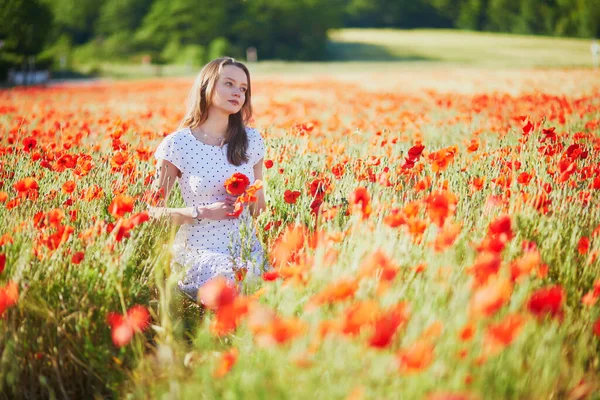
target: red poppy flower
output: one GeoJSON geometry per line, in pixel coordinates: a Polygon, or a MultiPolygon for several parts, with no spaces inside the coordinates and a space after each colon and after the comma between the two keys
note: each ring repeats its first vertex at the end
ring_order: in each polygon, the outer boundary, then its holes
{"type": "Polygon", "coordinates": [[[581,237],[578,243],[578,250],[579,254],[583,255],[587,253],[589,251],[590,245],[590,241],[589,237],[584,237],[581,237]]]}
{"type": "Polygon", "coordinates": [[[279,273],[276,271],[268,271],[263,274],[263,280],[268,282],[270,281],[274,281],[279,278],[279,273]]]}
{"type": "Polygon", "coordinates": [[[231,216],[236,218],[240,216],[243,211],[244,208],[242,203],[240,202],[235,202],[234,204],[234,208],[233,212],[229,213],[227,213],[227,216],[231,216]]]}
{"type": "Polygon", "coordinates": [[[353,209],[359,210],[363,219],[368,218],[372,211],[370,195],[365,187],[359,187],[353,191],[349,198],[349,201],[353,209]]]}
{"type": "Polygon", "coordinates": [[[227,193],[234,196],[238,196],[243,194],[250,183],[249,178],[245,175],[241,173],[236,172],[229,178],[225,181],[224,185],[227,193]]]}
{"type": "Polygon", "coordinates": [[[74,264],[80,264],[83,260],[85,256],[85,253],[83,252],[77,252],[72,256],[71,261],[74,264]]]}
{"type": "Polygon", "coordinates": [[[38,190],[39,188],[37,181],[33,178],[32,177],[28,177],[23,179],[22,179],[15,183],[13,186],[16,191],[20,193],[25,193],[31,190],[38,190]]]}
{"type": "Polygon", "coordinates": [[[374,332],[369,341],[369,346],[377,348],[385,348],[389,346],[399,327],[407,322],[409,318],[408,308],[406,303],[400,303],[387,312],[383,313],[374,323],[374,332]]]}
{"type": "Polygon", "coordinates": [[[222,354],[217,368],[212,375],[217,378],[220,378],[226,375],[231,369],[236,362],[238,357],[239,351],[234,347],[229,350],[223,353],[222,354]]]}
{"type": "Polygon", "coordinates": [[[295,204],[297,200],[297,199],[301,194],[301,192],[300,191],[296,191],[286,190],[284,193],[284,199],[286,203],[291,204],[295,204]]]}
{"type": "Polygon", "coordinates": [[[198,292],[198,296],[204,306],[212,310],[217,310],[232,304],[237,296],[237,289],[224,278],[220,276],[212,279],[200,287],[198,292]]]}
{"type": "Polygon", "coordinates": [[[118,347],[126,346],[131,340],[134,334],[134,333],[142,331],[148,327],[150,323],[150,315],[147,309],[141,305],[135,305],[126,312],[125,316],[117,313],[109,313],[106,317],[111,328],[113,343],[118,347]]]}
{"type": "Polygon", "coordinates": [[[565,293],[563,288],[558,285],[539,289],[532,294],[527,304],[529,311],[539,317],[550,315],[553,317],[562,316],[562,306],[565,300],[565,293]]]}
{"type": "Polygon", "coordinates": [[[133,212],[134,200],[131,196],[123,195],[117,195],[112,201],[109,207],[109,213],[115,217],[115,218],[119,218],[123,217],[127,212],[133,212]]]}
{"type": "Polygon", "coordinates": [[[31,137],[28,137],[23,140],[23,151],[28,152],[29,152],[34,148],[35,148],[37,144],[37,140],[35,138],[31,137]]]}
{"type": "Polygon", "coordinates": [[[71,180],[69,180],[62,185],[62,192],[68,194],[73,193],[74,189],[75,191],[76,186],[75,182],[71,180]]]}
{"type": "Polygon", "coordinates": [[[593,327],[593,331],[596,336],[600,337],[600,318],[598,318],[594,324],[593,327]]]}
{"type": "Polygon", "coordinates": [[[9,281],[4,287],[0,287],[0,318],[7,309],[13,306],[17,303],[19,295],[19,291],[17,283],[13,281],[9,281]]]}
{"type": "Polygon", "coordinates": [[[409,346],[400,350],[397,354],[397,356],[401,372],[405,374],[417,373],[427,369],[434,359],[434,345],[425,339],[421,339],[409,346]]]}
{"type": "Polygon", "coordinates": [[[331,185],[331,181],[328,177],[318,178],[313,180],[310,184],[310,195],[315,198],[322,199],[324,195],[328,193],[332,190],[331,185]]]}

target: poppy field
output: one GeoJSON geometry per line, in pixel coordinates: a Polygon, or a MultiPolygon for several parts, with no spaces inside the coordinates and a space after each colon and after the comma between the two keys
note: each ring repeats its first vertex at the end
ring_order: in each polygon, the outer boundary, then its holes
{"type": "MultiPolygon", "coordinates": [[[[0,91],[0,398],[145,398],[501,399],[598,398],[600,382],[600,71],[587,70],[512,70],[428,68],[420,70],[409,68],[371,73],[355,70],[332,75],[258,74],[252,78],[253,122],[266,142],[263,181],[251,187],[264,192],[268,208],[253,222],[274,268],[258,276],[241,276],[235,289],[216,279],[201,288],[202,308],[176,292],[179,275],[170,270],[169,246],[177,227],[148,217],[146,205],[156,200],[154,150],[163,137],[177,129],[193,79],[181,78],[72,84],[0,91]]],[[[185,206],[176,186],[169,207],[185,206]]]]}

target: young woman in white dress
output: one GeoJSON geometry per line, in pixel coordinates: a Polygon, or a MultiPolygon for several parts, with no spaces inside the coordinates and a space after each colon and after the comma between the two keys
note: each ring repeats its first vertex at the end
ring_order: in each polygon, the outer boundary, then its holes
{"type": "Polygon", "coordinates": [[[250,74],[245,65],[228,56],[210,61],[200,72],[189,94],[187,110],[178,130],[165,137],[159,145],[154,155],[157,160],[157,170],[156,189],[162,189],[164,201],[157,207],[149,206],[149,215],[154,218],[169,217],[173,223],[180,225],[172,247],[173,256],[171,267],[176,271],[184,268],[185,276],[178,284],[179,288],[196,302],[198,290],[203,284],[217,276],[222,276],[234,283],[238,272],[245,271],[247,275],[258,275],[269,266],[251,221],[265,209],[265,199],[262,189],[257,192],[257,202],[239,217],[230,216],[234,209],[235,198],[227,193],[224,186],[225,181],[236,172],[244,173],[252,183],[263,177],[264,142],[259,132],[246,126],[252,115],[250,74]],[[167,208],[168,197],[177,178],[186,207],[182,208],[167,208]],[[244,240],[239,230],[250,226],[244,240]]]}

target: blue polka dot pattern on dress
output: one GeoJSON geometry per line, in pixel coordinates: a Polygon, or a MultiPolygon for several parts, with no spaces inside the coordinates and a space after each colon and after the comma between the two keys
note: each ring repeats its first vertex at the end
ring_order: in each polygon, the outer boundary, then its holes
{"type": "MultiPolygon", "coordinates": [[[[180,290],[195,300],[199,287],[216,276],[222,276],[231,280],[235,280],[234,267],[245,267],[250,275],[259,275],[264,266],[268,267],[262,246],[258,240],[250,216],[244,213],[241,218],[228,220],[210,220],[204,219],[194,224],[181,225],[176,235],[172,248],[173,256],[172,266],[173,271],[185,270],[185,277],[179,283],[180,290]],[[241,242],[240,229],[243,221],[252,226],[250,242],[244,246],[241,242]],[[243,247],[250,249],[250,257],[245,259],[241,256],[243,247]]],[[[254,183],[254,165],[263,158],[265,152],[263,139],[257,130],[246,127],[249,143],[247,153],[249,161],[239,166],[231,165],[227,158],[227,143],[222,147],[205,144],[194,137],[189,128],[184,128],[169,134],[161,141],[154,155],[157,160],[164,159],[175,165],[182,173],[178,181],[182,196],[187,207],[207,205],[220,201],[224,201],[227,195],[223,183],[235,172],[243,173],[254,183]]]]}

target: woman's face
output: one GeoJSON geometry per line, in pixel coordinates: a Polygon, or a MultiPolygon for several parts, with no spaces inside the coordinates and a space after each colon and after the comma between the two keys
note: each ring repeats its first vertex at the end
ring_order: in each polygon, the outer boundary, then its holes
{"type": "Polygon", "coordinates": [[[216,84],[213,95],[211,107],[217,108],[228,114],[234,114],[240,111],[245,102],[248,85],[247,77],[245,73],[242,69],[232,65],[224,66],[216,84]]]}

